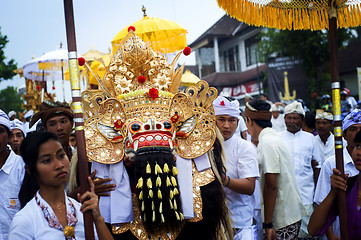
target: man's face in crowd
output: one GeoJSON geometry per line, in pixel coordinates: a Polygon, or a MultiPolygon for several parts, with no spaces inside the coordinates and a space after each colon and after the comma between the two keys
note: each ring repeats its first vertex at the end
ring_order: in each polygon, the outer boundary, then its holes
{"type": "Polygon", "coordinates": [[[20,145],[24,138],[24,136],[23,132],[19,129],[13,129],[11,130],[12,134],[9,139],[9,143],[12,149],[15,153],[19,155],[20,153],[20,145]]]}
{"type": "Polygon", "coordinates": [[[343,136],[344,138],[347,142],[348,147],[353,148],[355,147],[355,143],[354,140],[357,133],[357,132],[361,130],[361,123],[359,124],[355,124],[349,127],[343,132],[343,136]]]}
{"type": "Polygon", "coordinates": [[[226,115],[220,115],[216,116],[216,123],[225,141],[231,138],[235,132],[237,128],[238,124],[238,118],[232,116],[226,115]]]}
{"type": "Polygon", "coordinates": [[[296,133],[297,132],[301,129],[302,125],[303,119],[301,115],[297,113],[290,113],[285,116],[285,123],[288,131],[292,133],[296,133]]]}
{"type": "Polygon", "coordinates": [[[352,152],[352,159],[357,170],[360,171],[361,171],[361,143],[356,141],[355,146],[352,152]]]}
{"type": "Polygon", "coordinates": [[[69,138],[69,144],[73,147],[75,148],[76,146],[76,137],[73,135],[72,134],[69,138]]]}
{"type": "Polygon", "coordinates": [[[327,136],[332,129],[333,126],[332,121],[330,121],[326,119],[316,119],[315,126],[316,130],[317,130],[319,135],[322,136],[327,136]]]}
{"type": "Polygon", "coordinates": [[[46,123],[46,129],[50,132],[54,133],[55,134],[60,138],[64,145],[65,144],[69,143],[69,138],[72,130],[73,122],[65,115],[58,115],[48,119],[46,123]]]}
{"type": "Polygon", "coordinates": [[[274,119],[277,119],[280,113],[279,111],[272,111],[272,115],[274,119]]]}

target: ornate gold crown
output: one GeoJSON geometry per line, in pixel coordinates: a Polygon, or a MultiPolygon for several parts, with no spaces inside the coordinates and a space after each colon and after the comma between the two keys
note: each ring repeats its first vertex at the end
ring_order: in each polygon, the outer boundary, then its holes
{"type": "Polygon", "coordinates": [[[182,52],[178,53],[171,65],[167,65],[167,61],[163,54],[154,51],[136,35],[131,30],[112,58],[103,80],[98,79],[102,90],[87,90],[82,93],[82,100],[84,108],[85,124],[85,135],[89,159],[106,164],[116,163],[122,160],[125,152],[134,152],[141,148],[153,146],[159,146],[174,149],[183,158],[195,158],[207,152],[213,145],[215,138],[215,117],[212,102],[217,96],[217,90],[201,80],[196,86],[187,88],[184,93],[177,93],[179,87],[184,65],[176,69],[175,65],[182,52]]]}

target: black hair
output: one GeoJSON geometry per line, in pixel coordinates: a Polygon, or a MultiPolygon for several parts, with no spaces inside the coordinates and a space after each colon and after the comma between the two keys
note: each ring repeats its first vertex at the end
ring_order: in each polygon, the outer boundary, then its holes
{"type": "MultiPolygon", "coordinates": [[[[315,118],[315,114],[311,112],[306,112],[305,115],[304,119],[305,123],[309,128],[314,129],[315,129],[315,124],[316,120],[315,118]]],[[[301,115],[301,118],[303,118],[303,115],[299,114],[301,115]]]]}
{"type": "Polygon", "coordinates": [[[166,229],[166,231],[170,231],[172,229],[180,229],[182,224],[181,213],[182,206],[177,181],[177,175],[174,171],[175,165],[175,160],[171,149],[164,147],[145,147],[137,150],[135,157],[135,177],[138,182],[144,182],[139,185],[137,183],[137,196],[139,200],[139,206],[142,218],[144,221],[144,226],[148,233],[152,233],[156,232],[160,229],[166,229]]]}
{"type": "Polygon", "coordinates": [[[357,143],[361,143],[361,131],[358,131],[358,132],[355,137],[354,142],[357,143]]]}
{"type": "MultiPolygon", "coordinates": [[[[249,104],[254,108],[257,110],[262,110],[269,111],[271,107],[271,105],[267,102],[263,100],[259,99],[255,99],[248,102],[248,104],[249,104]]],[[[271,127],[272,127],[272,124],[270,120],[253,120],[256,124],[262,128],[271,127]]]]}
{"type": "Polygon", "coordinates": [[[32,199],[34,195],[39,189],[39,185],[36,177],[37,175],[36,163],[38,158],[40,146],[46,142],[53,140],[58,141],[61,143],[59,138],[55,134],[50,132],[45,131],[43,132],[35,132],[32,134],[27,136],[22,142],[20,146],[20,153],[27,168],[21,188],[19,194],[19,198],[21,205],[22,209],[26,204],[28,202],[32,199]]]}

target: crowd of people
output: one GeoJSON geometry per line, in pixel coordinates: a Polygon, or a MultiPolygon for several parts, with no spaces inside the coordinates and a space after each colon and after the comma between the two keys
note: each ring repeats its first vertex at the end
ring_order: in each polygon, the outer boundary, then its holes
{"type": "MultiPolygon", "coordinates": [[[[361,169],[361,112],[355,105],[351,107],[342,124],[344,147],[343,155],[346,177],[341,176],[335,165],[334,137],[332,133],[333,125],[332,105],[325,101],[322,108],[312,113],[296,100],[290,104],[276,103],[260,98],[247,101],[242,112],[238,101],[227,97],[219,96],[213,102],[217,128],[223,139],[222,143],[225,160],[226,173],[221,176],[236,240],[271,239],[339,239],[340,227],[335,206],[337,191],[347,191],[348,227],[351,239],[361,239],[360,216],[361,199],[358,174],[361,169]],[[310,119],[313,124],[306,124],[306,119],[310,119]]],[[[77,173],[76,143],[73,127],[74,114],[67,103],[42,102],[41,110],[37,113],[29,112],[25,123],[18,120],[13,112],[7,114],[0,109],[0,202],[0,239],[64,239],[85,239],[82,213],[91,210],[94,220],[94,227],[97,239],[112,239],[116,237],[104,219],[99,203],[99,198],[108,198],[116,188],[116,184],[110,184],[111,178],[94,180],[95,172],[91,173],[89,179],[91,191],[79,195],[77,173]],[[39,122],[37,129],[31,128],[39,122]]]]}

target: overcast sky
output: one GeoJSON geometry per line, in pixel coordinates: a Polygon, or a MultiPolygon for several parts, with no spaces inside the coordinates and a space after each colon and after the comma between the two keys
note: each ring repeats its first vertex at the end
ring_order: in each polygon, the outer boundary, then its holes
{"type": "MultiPolygon", "coordinates": [[[[142,4],[146,7],[148,16],[171,20],[181,25],[188,31],[187,38],[187,44],[191,43],[226,13],[218,7],[216,0],[135,0],[131,1],[117,0],[74,0],[74,11],[77,48],[79,55],[93,48],[106,53],[111,46],[111,41],[120,30],[143,17],[142,4]]],[[[34,57],[38,57],[47,52],[56,50],[60,43],[66,48],[66,38],[63,0],[2,0],[0,4],[0,26],[2,35],[7,35],[9,42],[6,46],[5,51],[6,61],[14,59],[20,68],[34,57]]],[[[0,89],[6,88],[10,84],[21,88],[25,83],[24,78],[15,77],[13,80],[0,82],[0,89]]],[[[195,64],[193,55],[183,60],[188,64],[195,64]]]]}

